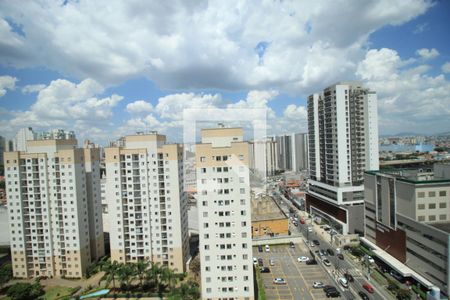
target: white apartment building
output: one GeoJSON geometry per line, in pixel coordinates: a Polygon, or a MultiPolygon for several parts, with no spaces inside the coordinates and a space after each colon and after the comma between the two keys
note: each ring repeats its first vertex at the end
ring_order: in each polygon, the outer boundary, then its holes
{"type": "Polygon", "coordinates": [[[145,259],[160,263],[180,272],[184,272],[189,253],[187,214],[187,199],[183,189],[183,148],[177,144],[166,144],[166,136],[153,133],[132,135],[124,137],[122,147],[105,148],[106,180],[106,195],[109,221],[111,257],[114,261],[125,262],[134,262],[145,259]]]}
{"type": "Polygon", "coordinates": [[[27,141],[30,140],[34,140],[36,139],[36,135],[31,127],[27,127],[25,128],[21,128],[17,133],[15,137],[13,142],[14,144],[14,151],[26,151],[27,149],[27,141]]]}
{"type": "Polygon", "coordinates": [[[364,204],[364,188],[363,183],[365,170],[379,170],[378,143],[377,95],[357,82],[341,82],[328,87],[321,92],[309,96],[308,101],[309,164],[310,177],[307,198],[307,209],[315,210],[315,214],[325,217],[334,222],[339,231],[353,233],[355,228],[362,228],[361,218],[362,208],[354,206],[364,204]],[[349,220],[356,221],[355,226],[349,226],[349,220]],[[309,209],[312,204],[313,209],[309,209]]]}
{"type": "Polygon", "coordinates": [[[199,225],[201,272],[201,289],[202,299],[254,299],[251,228],[251,211],[249,173],[249,144],[243,141],[244,132],[242,128],[218,128],[216,129],[203,129],[201,133],[202,143],[196,145],[196,157],[199,225]]]}
{"type": "Polygon", "coordinates": [[[13,275],[18,278],[28,278],[41,276],[75,278],[79,278],[85,275],[86,269],[92,262],[104,255],[103,235],[100,196],[100,184],[99,153],[98,149],[87,149],[77,148],[77,141],[73,139],[62,139],[58,140],[41,140],[27,141],[27,152],[6,152],[4,157],[8,203],[13,275]]]}
{"type": "Polygon", "coordinates": [[[275,138],[270,137],[266,139],[249,142],[250,148],[250,168],[258,173],[263,176],[270,176],[275,175],[275,173],[278,169],[278,163],[277,146],[275,138]]]}

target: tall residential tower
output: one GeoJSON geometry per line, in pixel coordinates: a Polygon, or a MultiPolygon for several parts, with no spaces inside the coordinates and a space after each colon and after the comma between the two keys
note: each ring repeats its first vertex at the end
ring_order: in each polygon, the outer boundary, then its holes
{"type": "Polygon", "coordinates": [[[146,259],[166,265],[180,272],[184,272],[189,253],[187,214],[187,199],[183,189],[183,148],[177,144],[166,144],[166,136],[153,133],[126,136],[123,140],[123,146],[105,149],[106,176],[105,190],[108,210],[111,252],[111,258],[116,261],[123,262],[133,262],[146,259]]]}
{"type": "Polygon", "coordinates": [[[249,144],[243,141],[244,132],[242,128],[202,129],[202,143],[196,145],[196,156],[197,178],[199,225],[201,272],[202,299],[254,299],[251,228],[251,213],[249,171],[249,144]]]}
{"type": "Polygon", "coordinates": [[[378,170],[379,165],[378,157],[377,94],[356,82],[341,82],[326,88],[323,92],[308,96],[309,160],[309,171],[310,175],[309,188],[306,199],[306,208],[314,215],[326,218],[340,233],[355,232],[362,233],[363,221],[364,188],[363,183],[365,170],[378,170]]]}
{"type": "Polygon", "coordinates": [[[42,276],[55,277],[79,278],[85,275],[87,267],[94,261],[104,255],[102,221],[100,197],[100,159],[98,149],[87,149],[77,148],[77,141],[73,139],[56,139],[51,140],[28,140],[25,152],[5,152],[4,157],[9,216],[13,273],[14,277],[25,278],[42,276]]]}

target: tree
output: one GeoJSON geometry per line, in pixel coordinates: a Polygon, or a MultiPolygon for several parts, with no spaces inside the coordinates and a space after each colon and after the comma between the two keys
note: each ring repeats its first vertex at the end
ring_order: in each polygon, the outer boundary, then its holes
{"type": "Polygon", "coordinates": [[[103,263],[102,269],[105,273],[101,280],[106,280],[106,285],[109,285],[112,281],[113,285],[113,289],[115,289],[115,284],[116,274],[120,268],[120,264],[117,261],[111,262],[111,260],[108,260],[104,265],[103,263]]]}
{"type": "Polygon", "coordinates": [[[17,283],[11,286],[7,291],[7,296],[12,300],[32,300],[39,299],[42,295],[46,294],[45,293],[39,281],[37,279],[36,282],[32,284],[28,283],[17,283]]]}
{"type": "Polygon", "coordinates": [[[135,265],[135,270],[138,277],[140,286],[142,286],[145,278],[147,269],[149,268],[150,264],[147,260],[139,260],[135,265]]]}
{"type": "Polygon", "coordinates": [[[188,281],[187,283],[183,283],[177,288],[172,290],[171,295],[173,300],[195,300],[200,298],[200,294],[199,287],[197,283],[193,281],[188,281]]]}
{"type": "Polygon", "coordinates": [[[125,289],[129,289],[132,279],[133,281],[135,274],[136,276],[135,268],[132,264],[126,263],[124,263],[119,265],[119,267],[117,271],[117,277],[121,284],[121,287],[125,287],[125,289]]]}
{"type": "Polygon", "coordinates": [[[155,287],[159,288],[159,278],[161,270],[161,269],[158,263],[152,262],[150,268],[148,269],[147,270],[145,274],[145,281],[148,283],[153,283],[155,287]]]}
{"type": "Polygon", "coordinates": [[[169,288],[169,291],[171,291],[173,286],[177,283],[177,278],[175,277],[175,273],[173,270],[166,266],[162,266],[160,274],[161,278],[160,279],[162,283],[167,283],[169,288]]]}
{"type": "Polygon", "coordinates": [[[402,300],[410,300],[411,298],[411,294],[410,290],[404,289],[399,289],[397,292],[397,299],[402,300]]]}
{"type": "Polygon", "coordinates": [[[0,287],[1,287],[6,283],[13,278],[12,264],[10,263],[5,263],[0,269],[0,287]]]}

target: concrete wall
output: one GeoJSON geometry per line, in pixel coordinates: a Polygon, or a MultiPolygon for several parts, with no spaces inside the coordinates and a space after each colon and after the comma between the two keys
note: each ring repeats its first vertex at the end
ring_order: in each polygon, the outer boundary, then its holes
{"type": "Polygon", "coordinates": [[[271,233],[283,235],[287,235],[288,233],[289,227],[289,223],[288,219],[277,219],[275,220],[268,220],[256,221],[252,221],[252,237],[263,236],[268,236],[269,233],[271,233]]]}

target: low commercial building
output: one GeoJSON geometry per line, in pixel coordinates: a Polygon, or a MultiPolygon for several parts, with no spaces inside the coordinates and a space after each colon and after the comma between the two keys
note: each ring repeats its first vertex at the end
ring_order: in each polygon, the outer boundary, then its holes
{"type": "Polygon", "coordinates": [[[258,237],[280,235],[287,235],[289,231],[289,221],[288,217],[279,206],[273,198],[267,195],[259,194],[261,195],[255,196],[253,193],[251,198],[252,212],[252,238],[258,237]]]}
{"type": "Polygon", "coordinates": [[[434,166],[434,172],[420,172],[423,170],[408,171],[400,170],[380,172],[369,171],[365,173],[365,237],[362,241],[376,249],[377,256],[386,263],[398,271],[403,277],[410,277],[417,281],[423,286],[430,288],[434,285],[440,288],[443,294],[448,295],[450,283],[450,263],[448,250],[450,245],[450,178],[449,174],[450,165],[441,164],[434,166]],[[409,267],[406,272],[403,264],[409,267]]]}

